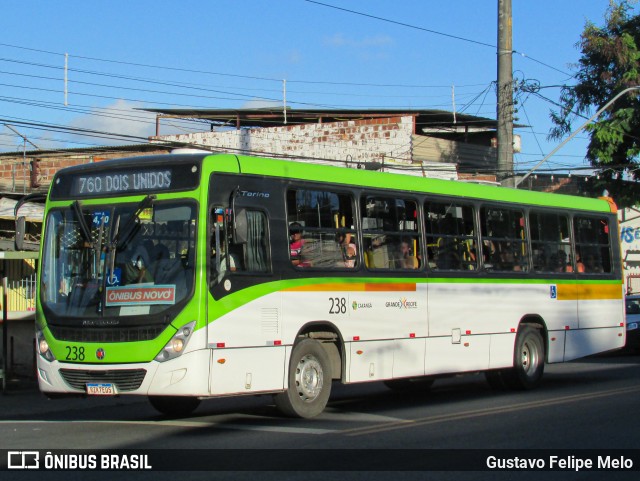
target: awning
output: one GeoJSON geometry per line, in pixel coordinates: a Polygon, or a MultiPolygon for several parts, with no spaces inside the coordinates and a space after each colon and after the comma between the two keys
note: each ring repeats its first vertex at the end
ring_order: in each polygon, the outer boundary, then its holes
{"type": "MultiPolygon", "coordinates": [[[[28,222],[42,222],[44,214],[44,205],[42,204],[26,202],[19,210],[19,215],[24,216],[28,222]]],[[[5,197],[0,198],[0,219],[8,219],[13,220],[15,219],[14,212],[15,207],[18,201],[5,197]]]]}

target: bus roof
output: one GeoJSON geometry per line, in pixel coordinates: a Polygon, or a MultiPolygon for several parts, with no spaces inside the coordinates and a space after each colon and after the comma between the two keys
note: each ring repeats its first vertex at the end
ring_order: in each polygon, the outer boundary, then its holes
{"type": "Polygon", "coordinates": [[[390,189],[411,192],[428,193],[473,199],[493,200],[495,201],[551,207],[558,207],[603,212],[611,212],[611,205],[602,199],[539,192],[457,181],[418,177],[400,174],[369,171],[340,167],[245,156],[230,156],[237,170],[239,164],[242,173],[314,181],[322,181],[329,180],[333,183],[338,184],[390,189]]]}

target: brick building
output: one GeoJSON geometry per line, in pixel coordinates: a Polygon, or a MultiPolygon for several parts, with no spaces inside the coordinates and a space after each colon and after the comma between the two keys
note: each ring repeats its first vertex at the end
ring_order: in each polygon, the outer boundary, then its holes
{"type": "Polygon", "coordinates": [[[495,145],[496,120],[437,110],[308,110],[304,109],[286,110],[272,108],[231,110],[213,109],[148,109],[158,115],[156,140],[200,145],[210,149],[266,156],[281,156],[309,161],[321,159],[358,167],[376,165],[380,170],[398,169],[410,174],[451,179],[471,177],[492,181],[496,180],[497,157],[495,145]],[[191,119],[211,124],[211,131],[176,135],[161,135],[161,121],[165,118],[191,119]]]}

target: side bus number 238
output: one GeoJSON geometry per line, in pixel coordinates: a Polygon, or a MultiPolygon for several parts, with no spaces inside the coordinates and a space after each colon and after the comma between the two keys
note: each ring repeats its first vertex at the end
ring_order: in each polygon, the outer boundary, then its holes
{"type": "Polygon", "coordinates": [[[334,297],[330,298],[330,305],[329,314],[345,314],[347,311],[347,303],[346,298],[342,297],[334,297]]]}
{"type": "Polygon", "coordinates": [[[66,360],[73,361],[83,361],[85,358],[85,351],[84,347],[69,346],[65,346],[66,350],[66,360]]]}

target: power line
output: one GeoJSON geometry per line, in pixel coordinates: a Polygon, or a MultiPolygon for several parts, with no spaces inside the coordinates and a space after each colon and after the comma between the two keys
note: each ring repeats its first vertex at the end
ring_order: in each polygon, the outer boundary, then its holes
{"type": "MultiPolygon", "coordinates": [[[[202,70],[193,69],[162,65],[147,64],[85,56],[69,54],[69,58],[74,58],[99,62],[109,63],[172,71],[236,78],[242,78],[246,79],[282,83],[282,79],[258,76],[254,76],[202,70]]],[[[337,86],[374,87],[386,88],[390,87],[397,88],[450,88],[450,85],[397,84],[389,83],[385,84],[353,82],[327,81],[298,79],[287,79],[287,83],[312,84],[320,84],[337,86]]],[[[64,53],[50,51],[31,48],[5,43],[0,43],[0,46],[37,52],[60,56],[64,56],[64,53]]],[[[461,87],[470,87],[477,86],[478,84],[462,85],[461,87]]]]}
{"type": "MultiPolygon", "coordinates": [[[[454,39],[478,45],[497,49],[496,45],[483,42],[471,39],[426,28],[373,15],[324,3],[314,0],[303,0],[307,2],[357,15],[409,28],[422,31],[429,33],[454,39]]],[[[512,54],[516,53],[527,59],[531,60],[539,64],[571,77],[572,75],[548,64],[534,58],[522,52],[516,50],[512,50],[512,54]]]]}
{"type": "Polygon", "coordinates": [[[313,0],[304,0],[307,2],[357,15],[405,27],[430,33],[470,43],[493,48],[497,48],[495,45],[451,34],[449,34],[422,27],[420,27],[406,23],[393,20],[357,11],[320,2],[313,0]]]}

